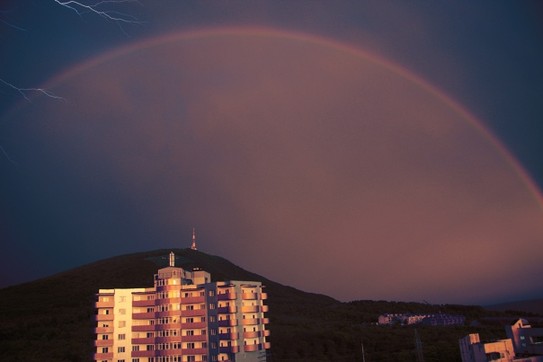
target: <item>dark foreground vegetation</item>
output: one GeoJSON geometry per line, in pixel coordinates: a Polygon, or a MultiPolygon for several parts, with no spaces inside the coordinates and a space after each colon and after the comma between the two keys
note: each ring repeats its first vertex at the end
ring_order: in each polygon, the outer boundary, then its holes
{"type": "MultiPolygon", "coordinates": [[[[376,301],[359,301],[343,303],[326,296],[308,293],[284,286],[242,269],[222,258],[187,249],[174,250],[179,257],[176,264],[182,267],[198,266],[210,272],[214,280],[260,280],[267,286],[272,349],[268,358],[271,362],[362,361],[362,348],[367,362],[390,361],[415,362],[415,329],[411,326],[375,326],[378,315],[385,313],[434,313],[439,312],[466,315],[466,327],[416,327],[422,343],[425,361],[460,361],[458,339],[469,333],[479,332],[484,341],[504,338],[503,324],[522,316],[526,317],[528,313],[490,311],[478,306],[434,305],[411,303],[376,301]]],[[[165,257],[170,249],[120,256],[91,264],[44,279],[0,290],[0,361],[91,361],[93,352],[94,302],[95,294],[99,288],[115,288],[152,286],[154,273],[167,262],[165,257]]]]}

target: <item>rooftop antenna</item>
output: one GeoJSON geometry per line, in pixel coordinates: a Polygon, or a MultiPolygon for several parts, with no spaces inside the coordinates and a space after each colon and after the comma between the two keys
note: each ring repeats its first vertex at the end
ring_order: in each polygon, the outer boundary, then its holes
{"type": "Polygon", "coordinates": [[[175,265],[175,255],[172,250],[169,255],[169,265],[170,267],[174,267],[175,265]]]}
{"type": "Polygon", "coordinates": [[[196,237],[195,228],[193,228],[192,231],[192,240],[191,249],[193,250],[197,250],[196,241],[196,237]]]}

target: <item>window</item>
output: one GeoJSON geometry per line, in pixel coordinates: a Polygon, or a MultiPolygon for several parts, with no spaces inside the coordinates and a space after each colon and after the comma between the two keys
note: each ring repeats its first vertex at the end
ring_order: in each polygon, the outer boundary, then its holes
{"type": "Polygon", "coordinates": [[[137,346],[132,346],[132,351],[139,351],[139,345],[135,345],[137,346]]]}
{"type": "Polygon", "coordinates": [[[119,321],[118,323],[118,327],[121,328],[125,327],[126,325],[126,321],[119,321]]]}
{"type": "Polygon", "coordinates": [[[108,347],[103,347],[102,349],[102,353],[108,353],[108,347]]]}
{"type": "Polygon", "coordinates": [[[126,296],[119,296],[119,302],[125,302],[126,300],[126,296]]]}
{"type": "Polygon", "coordinates": [[[214,295],[214,291],[212,290],[210,290],[208,295],[211,297],[215,296],[214,295]]]}
{"type": "Polygon", "coordinates": [[[122,347],[118,347],[118,353],[122,353],[125,352],[125,347],[124,346],[122,347]]]}
{"type": "Polygon", "coordinates": [[[139,358],[132,358],[132,362],[139,362],[139,358]]]}
{"type": "Polygon", "coordinates": [[[120,310],[119,308],[119,314],[123,315],[126,314],[126,309],[125,308],[121,308],[120,310]]]}
{"type": "Polygon", "coordinates": [[[125,340],[126,336],[125,334],[118,334],[118,339],[121,340],[125,340]]]}

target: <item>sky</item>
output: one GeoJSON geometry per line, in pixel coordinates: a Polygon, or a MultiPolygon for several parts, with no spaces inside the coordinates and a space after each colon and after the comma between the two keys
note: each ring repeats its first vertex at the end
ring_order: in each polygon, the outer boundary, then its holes
{"type": "Polygon", "coordinates": [[[190,247],[192,227],[197,230],[199,248],[280,283],[346,301],[359,299],[488,304],[543,296],[540,276],[543,272],[543,168],[540,161],[543,154],[543,6],[537,1],[378,2],[374,1],[125,1],[100,3],[99,8],[67,7],[56,1],[17,0],[0,4],[0,117],[0,287],[30,281],[111,256],[147,250],[190,247]]]}

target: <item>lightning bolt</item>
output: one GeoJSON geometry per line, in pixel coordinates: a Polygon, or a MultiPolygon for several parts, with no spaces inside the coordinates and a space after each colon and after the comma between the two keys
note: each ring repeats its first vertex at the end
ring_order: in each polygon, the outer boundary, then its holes
{"type": "Polygon", "coordinates": [[[127,3],[136,3],[141,4],[138,0],[106,0],[97,2],[93,4],[86,4],[79,1],[71,0],[64,1],[60,0],[53,0],[58,4],[75,12],[80,16],[86,13],[93,13],[108,20],[118,23],[141,24],[144,22],[138,20],[137,18],[131,15],[114,10],[109,10],[103,9],[103,5],[112,5],[127,3]]]}
{"type": "Polygon", "coordinates": [[[33,92],[36,93],[40,93],[46,96],[54,99],[63,100],[65,101],[66,99],[62,97],[56,95],[42,88],[21,88],[14,85],[0,78],[0,82],[13,89],[23,96],[27,101],[30,101],[28,94],[33,92]]]}
{"type": "Polygon", "coordinates": [[[0,18],[0,22],[2,22],[4,24],[17,30],[23,31],[27,31],[28,30],[21,27],[15,25],[6,21],[5,20],[0,18]]]}
{"type": "Polygon", "coordinates": [[[16,166],[18,166],[18,164],[12,159],[10,157],[3,147],[0,144],[0,149],[7,160],[12,164],[16,166]]]}

